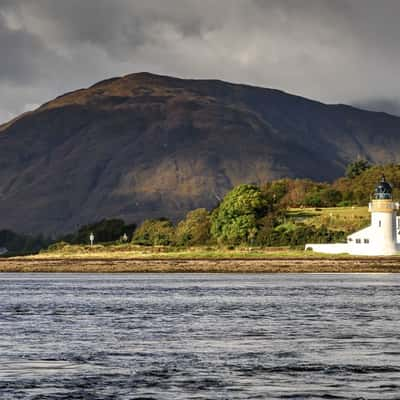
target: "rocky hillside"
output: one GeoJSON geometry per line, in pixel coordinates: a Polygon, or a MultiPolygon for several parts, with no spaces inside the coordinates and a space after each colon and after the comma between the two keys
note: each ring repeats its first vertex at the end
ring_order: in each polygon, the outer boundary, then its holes
{"type": "Polygon", "coordinates": [[[327,105],[274,90],[209,80],[186,80],[141,73],[103,81],[89,88],[66,94],[0,127],[0,228],[9,228],[19,232],[53,234],[75,230],[77,225],[98,220],[103,217],[120,217],[129,222],[138,222],[144,218],[167,216],[174,219],[181,217],[187,210],[199,207],[213,207],[229,188],[243,182],[259,182],[278,177],[308,177],[319,180],[330,180],[342,174],[347,163],[360,155],[374,162],[400,162],[400,118],[381,113],[368,112],[344,105],[327,105]]]}

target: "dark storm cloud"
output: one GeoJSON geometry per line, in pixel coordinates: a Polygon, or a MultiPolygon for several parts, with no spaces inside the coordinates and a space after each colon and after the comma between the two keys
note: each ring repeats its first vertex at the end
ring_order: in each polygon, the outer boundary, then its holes
{"type": "Polygon", "coordinates": [[[346,102],[369,105],[393,111],[388,105],[399,101],[400,85],[397,78],[400,62],[400,28],[397,20],[400,13],[400,2],[395,0],[204,0],[0,0],[0,44],[2,59],[0,66],[0,120],[4,120],[66,91],[89,85],[104,78],[144,70],[183,77],[216,78],[278,88],[294,93],[328,102],[346,102]]]}
{"type": "Polygon", "coordinates": [[[43,55],[46,51],[41,41],[33,35],[28,32],[21,30],[13,30],[8,27],[5,19],[0,13],[0,47],[1,51],[0,74],[0,81],[3,80],[18,84],[23,84],[28,83],[37,76],[40,71],[40,62],[43,55]]]}

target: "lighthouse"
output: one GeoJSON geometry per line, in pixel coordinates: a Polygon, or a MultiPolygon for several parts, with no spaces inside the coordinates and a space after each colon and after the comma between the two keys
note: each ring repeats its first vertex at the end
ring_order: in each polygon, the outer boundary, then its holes
{"type": "MultiPolygon", "coordinates": [[[[392,188],[383,175],[380,183],[376,187],[372,201],[369,204],[369,211],[371,214],[371,225],[369,228],[370,241],[372,246],[365,254],[372,253],[382,255],[392,255],[396,254],[398,249],[397,238],[397,211],[399,208],[399,204],[394,202],[392,196],[392,188]]],[[[351,238],[357,241],[357,233],[348,237],[349,240],[351,238]]]]}
{"type": "Polygon", "coordinates": [[[354,255],[363,255],[376,256],[395,255],[400,249],[399,236],[399,226],[400,218],[396,216],[400,204],[393,201],[391,185],[386,180],[384,175],[376,187],[371,201],[369,204],[369,211],[371,215],[371,225],[348,236],[346,243],[326,244],[306,244],[305,250],[310,249],[318,252],[331,254],[348,253],[354,255]]]}

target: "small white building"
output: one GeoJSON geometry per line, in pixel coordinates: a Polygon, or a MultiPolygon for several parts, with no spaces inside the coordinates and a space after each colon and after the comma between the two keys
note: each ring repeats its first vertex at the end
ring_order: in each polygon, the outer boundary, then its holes
{"type": "Polygon", "coordinates": [[[397,217],[397,211],[399,208],[399,203],[393,202],[392,195],[392,188],[383,175],[381,182],[376,187],[373,199],[369,204],[369,211],[371,214],[371,225],[348,236],[347,243],[323,244],[306,244],[305,250],[312,250],[316,252],[333,254],[346,253],[353,255],[363,255],[374,256],[395,255],[400,249],[400,217],[397,217]]]}

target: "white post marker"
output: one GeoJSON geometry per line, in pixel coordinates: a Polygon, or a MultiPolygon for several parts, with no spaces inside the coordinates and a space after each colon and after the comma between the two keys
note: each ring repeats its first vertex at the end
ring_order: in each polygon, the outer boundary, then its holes
{"type": "Polygon", "coordinates": [[[91,246],[93,246],[94,241],[94,237],[95,238],[93,233],[91,233],[89,237],[91,246]]]}

